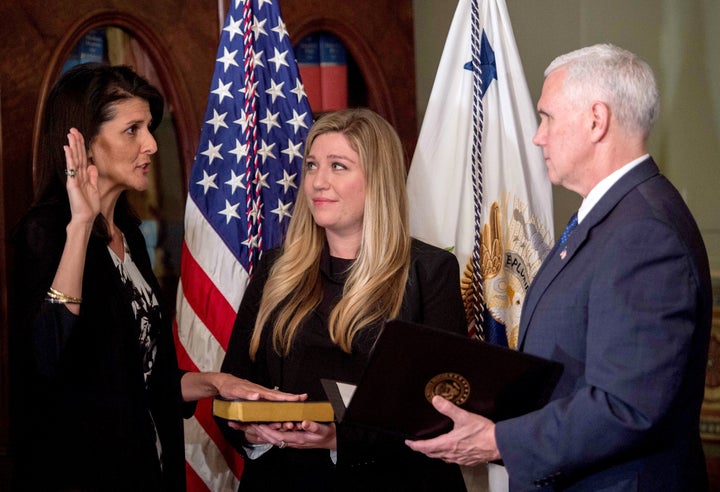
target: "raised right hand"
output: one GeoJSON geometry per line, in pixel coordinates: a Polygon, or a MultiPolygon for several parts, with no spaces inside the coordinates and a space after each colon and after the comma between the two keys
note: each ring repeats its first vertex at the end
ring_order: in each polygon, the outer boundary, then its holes
{"type": "Polygon", "coordinates": [[[98,171],[96,166],[88,163],[88,158],[83,136],[77,129],[71,128],[68,134],[68,145],[63,146],[66,162],[66,169],[75,171],[75,177],[67,176],[66,183],[72,217],[70,220],[92,224],[100,211],[100,194],[97,186],[98,178],[98,171]]]}

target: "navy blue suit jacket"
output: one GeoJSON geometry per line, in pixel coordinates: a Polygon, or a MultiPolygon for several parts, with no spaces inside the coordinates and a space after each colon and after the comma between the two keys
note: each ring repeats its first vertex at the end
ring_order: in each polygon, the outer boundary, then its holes
{"type": "Polygon", "coordinates": [[[699,416],[703,393],[712,310],[711,284],[707,255],[699,230],[680,194],[648,158],[616,182],[587,215],[563,246],[556,245],[545,260],[527,294],[522,314],[519,338],[520,350],[562,362],[565,370],[548,406],[524,416],[496,424],[496,440],[510,477],[511,490],[707,491],[707,479],[699,432],[699,416]]]}

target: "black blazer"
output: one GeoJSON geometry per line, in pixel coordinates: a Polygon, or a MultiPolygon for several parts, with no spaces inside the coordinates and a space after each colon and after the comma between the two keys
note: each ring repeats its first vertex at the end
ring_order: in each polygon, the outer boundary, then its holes
{"type": "MultiPolygon", "coordinates": [[[[273,448],[256,460],[246,459],[239,490],[388,490],[443,491],[466,490],[459,467],[428,458],[409,449],[401,439],[339,424],[337,428],[337,466],[332,463],[329,450],[302,450],[273,448]]],[[[248,348],[268,270],[277,257],[277,250],[265,253],[244,295],[222,367],[223,371],[232,373],[270,387],[278,386],[283,391],[308,394],[310,400],[327,400],[319,379],[324,377],[350,382],[358,382],[380,325],[363,329],[354,342],[352,354],[343,353],[330,339],[327,330],[327,320],[332,306],[342,294],[345,276],[333,268],[334,262],[325,251],[320,264],[325,297],[301,328],[288,358],[276,354],[269,339],[270,328],[266,327],[255,362],[249,361],[248,348]]],[[[399,318],[463,334],[468,333],[460,291],[458,263],[452,254],[414,239],[412,246],[410,271],[403,303],[399,318]]],[[[244,454],[242,433],[229,428],[225,422],[218,420],[219,426],[240,453],[244,454]]]]}
{"type": "MultiPolygon", "coordinates": [[[[65,241],[69,212],[65,206],[34,208],[23,220],[15,233],[15,267],[13,294],[16,301],[11,342],[12,442],[17,459],[16,488],[20,490],[55,490],[65,488],[76,490],[185,490],[184,456],[180,378],[168,314],[164,311],[155,363],[146,392],[138,340],[139,332],[129,300],[123,297],[120,278],[104,241],[94,236],[89,242],[83,280],[81,313],[75,317],[62,305],[42,302],[56,271],[65,241]],[[151,409],[163,450],[163,467],[160,471],[150,413],[151,409]]],[[[125,235],[133,260],[159,299],[160,288],[152,271],[144,240],[135,219],[116,223],[125,235]]]]}

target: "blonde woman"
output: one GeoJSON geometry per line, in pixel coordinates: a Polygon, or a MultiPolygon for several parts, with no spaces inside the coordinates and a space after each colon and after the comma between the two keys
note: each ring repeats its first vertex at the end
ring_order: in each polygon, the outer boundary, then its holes
{"type": "MultiPolygon", "coordinates": [[[[458,264],[452,254],[410,238],[405,184],[406,170],[402,146],[391,124],[369,109],[352,109],[326,114],[313,125],[307,139],[302,184],[283,249],[265,253],[242,301],[222,370],[271,388],[293,393],[307,393],[310,400],[326,399],[319,380],[324,377],[357,383],[383,320],[398,318],[460,333],[467,332],[460,292],[458,264]]],[[[408,450],[401,439],[335,424],[305,421],[298,424],[238,425],[219,422],[225,433],[246,458],[240,490],[370,490],[465,490],[459,468],[408,450]]]]}

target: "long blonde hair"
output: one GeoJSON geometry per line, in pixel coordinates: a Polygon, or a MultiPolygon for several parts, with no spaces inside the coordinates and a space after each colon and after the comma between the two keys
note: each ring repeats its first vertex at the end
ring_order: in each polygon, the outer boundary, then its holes
{"type": "MultiPolygon", "coordinates": [[[[350,354],[353,339],[362,328],[397,315],[402,305],[409,268],[411,241],[409,227],[404,152],[396,131],[385,119],[369,109],[359,108],[328,113],[313,124],[306,141],[305,160],[317,136],[328,133],[339,133],[345,136],[353,150],[358,153],[366,181],[366,191],[361,245],[345,284],[342,297],[331,311],[328,326],[330,337],[344,351],[350,354]]],[[[287,355],[301,323],[321,301],[323,290],[319,269],[321,253],[325,245],[325,231],[315,223],[301,186],[281,254],[271,270],[264,289],[250,345],[250,356],[254,359],[259,346],[264,325],[271,323],[273,348],[279,353],[287,355]]],[[[303,166],[303,180],[307,170],[303,166]]]]}

